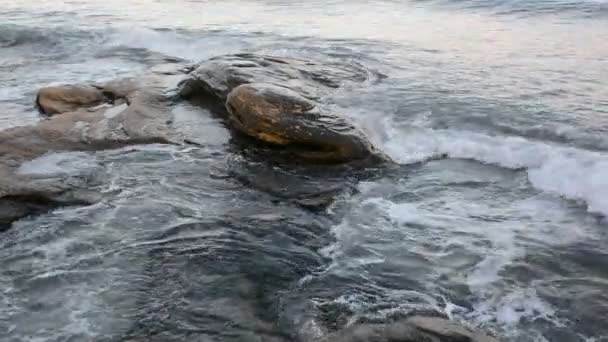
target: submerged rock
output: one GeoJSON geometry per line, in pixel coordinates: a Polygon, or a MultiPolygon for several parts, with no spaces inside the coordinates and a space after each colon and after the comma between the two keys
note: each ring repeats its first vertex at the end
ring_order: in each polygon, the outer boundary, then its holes
{"type": "Polygon", "coordinates": [[[327,110],[320,99],[322,95],[338,87],[344,82],[350,81],[361,82],[368,77],[363,69],[352,66],[321,65],[306,61],[251,54],[239,54],[213,58],[200,64],[181,85],[180,93],[183,97],[192,98],[211,95],[225,104],[229,119],[235,129],[249,136],[270,144],[286,147],[297,157],[316,161],[331,162],[345,162],[370,158],[375,159],[385,158],[371,143],[362,131],[342,115],[327,110]]]}
{"type": "Polygon", "coordinates": [[[498,340],[482,333],[473,331],[453,321],[435,317],[429,317],[415,316],[405,320],[388,324],[362,324],[353,326],[346,329],[325,337],[321,342],[498,342],[498,340]]]}
{"type": "Polygon", "coordinates": [[[211,92],[221,100],[225,100],[233,89],[243,84],[258,83],[268,83],[292,89],[308,99],[318,99],[328,91],[339,87],[345,82],[364,82],[368,77],[366,70],[356,65],[341,65],[319,64],[309,61],[290,58],[284,58],[248,53],[218,56],[201,63],[190,73],[191,77],[182,84],[181,95],[187,97],[196,96],[201,92],[211,92]]]}
{"type": "Polygon", "coordinates": [[[8,229],[13,221],[29,215],[44,212],[56,207],[71,205],[81,205],[93,203],[100,199],[99,194],[91,190],[95,182],[87,177],[59,177],[55,176],[46,178],[42,177],[30,177],[19,174],[15,171],[0,165],[0,231],[8,229]]]}
{"type": "MultiPolygon", "coordinates": [[[[122,104],[115,105],[107,103],[96,107],[88,108],[81,108],[56,115],[35,125],[11,128],[0,132],[0,164],[13,167],[18,166],[22,161],[30,160],[50,151],[64,151],[97,150],[118,147],[131,144],[148,143],[166,143],[170,141],[171,132],[167,124],[170,117],[170,112],[166,105],[162,94],[152,87],[140,84],[133,80],[121,80],[98,86],[100,90],[111,95],[115,102],[122,100],[122,104]]],[[[46,87],[45,92],[51,89],[46,87]]]]}

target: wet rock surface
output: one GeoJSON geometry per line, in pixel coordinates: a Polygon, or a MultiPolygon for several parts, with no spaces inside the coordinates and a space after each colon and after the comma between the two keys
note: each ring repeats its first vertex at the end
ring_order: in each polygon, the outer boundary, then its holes
{"type": "MultiPolygon", "coordinates": [[[[58,206],[75,203],[90,203],[92,199],[86,190],[90,181],[63,177],[39,177],[35,180],[30,176],[19,174],[15,171],[24,163],[53,152],[102,150],[137,144],[170,144],[190,141],[173,124],[172,109],[177,101],[187,98],[217,109],[227,118],[227,123],[248,139],[245,143],[251,145],[261,142],[260,149],[279,147],[265,156],[285,160],[331,163],[382,161],[384,157],[370,142],[362,131],[345,117],[332,112],[321,98],[346,82],[361,82],[367,79],[366,70],[355,65],[321,65],[306,61],[251,54],[239,54],[216,57],[195,65],[168,60],[136,78],[120,79],[104,83],[88,85],[65,85],[42,88],[38,93],[37,103],[42,113],[49,117],[35,125],[11,128],[0,132],[0,166],[4,181],[0,183],[0,222],[5,224],[24,216],[58,206]]],[[[336,189],[324,189],[320,191],[293,191],[293,196],[255,180],[251,183],[282,199],[295,202],[312,209],[325,208],[340,191],[336,189]]]]}
{"type": "Polygon", "coordinates": [[[171,90],[186,74],[181,64],[171,64],[156,68],[139,78],[118,80],[89,86],[68,86],[48,87],[40,90],[37,100],[43,112],[53,116],[35,125],[11,128],[0,132],[0,200],[0,224],[5,226],[16,219],[54,207],[70,204],[90,203],[95,200],[89,194],[90,181],[78,178],[52,177],[31,177],[18,174],[17,169],[24,163],[52,152],[71,151],[92,151],[115,148],[134,144],[171,143],[174,135],[170,128],[169,94],[164,92],[171,90]]]}
{"type": "Polygon", "coordinates": [[[55,176],[49,177],[31,177],[19,174],[14,170],[0,166],[0,231],[10,228],[12,222],[28,215],[41,213],[56,207],[72,205],[84,205],[94,203],[100,199],[101,195],[93,190],[100,182],[91,174],[70,177],[66,176],[62,177],[55,176]]]}
{"type": "Polygon", "coordinates": [[[53,87],[47,87],[39,90],[36,102],[41,112],[47,115],[54,115],[74,111],[83,108],[92,107],[101,104],[104,100],[103,92],[99,89],[89,86],[57,86],[53,87]]]}
{"type": "Polygon", "coordinates": [[[482,333],[473,331],[455,322],[441,318],[433,317],[414,316],[405,320],[387,324],[363,324],[353,326],[326,337],[321,342],[498,342],[498,340],[482,333]]]}
{"type": "Polygon", "coordinates": [[[364,132],[339,113],[335,113],[323,103],[322,96],[346,82],[361,82],[367,80],[367,74],[364,69],[349,65],[345,66],[320,65],[306,61],[251,54],[239,54],[213,58],[198,65],[182,85],[180,93],[183,97],[192,98],[212,95],[225,104],[229,120],[238,131],[266,143],[287,147],[294,156],[305,159],[324,162],[346,162],[356,160],[385,158],[371,143],[364,132]]]}

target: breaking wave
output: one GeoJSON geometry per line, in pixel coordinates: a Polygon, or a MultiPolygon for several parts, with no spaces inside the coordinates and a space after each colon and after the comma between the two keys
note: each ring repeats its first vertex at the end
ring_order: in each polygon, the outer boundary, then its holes
{"type": "Polygon", "coordinates": [[[608,153],[587,151],[571,147],[555,145],[519,137],[499,136],[492,136],[481,133],[453,130],[438,130],[417,128],[403,131],[392,130],[390,137],[385,144],[386,151],[399,163],[406,164],[444,157],[463,159],[469,159],[510,169],[525,169],[531,185],[538,189],[557,194],[566,198],[586,203],[588,211],[608,216],[608,153]]]}

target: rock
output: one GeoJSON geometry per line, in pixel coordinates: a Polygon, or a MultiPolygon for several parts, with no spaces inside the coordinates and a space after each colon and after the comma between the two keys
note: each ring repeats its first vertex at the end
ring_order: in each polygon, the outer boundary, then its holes
{"type": "Polygon", "coordinates": [[[436,317],[429,317],[415,316],[405,321],[424,334],[435,337],[439,341],[487,342],[499,342],[494,338],[479,332],[473,331],[456,322],[436,317]]]}
{"type": "Polygon", "coordinates": [[[321,342],[498,342],[498,340],[482,333],[473,331],[453,321],[435,317],[429,317],[415,316],[405,320],[387,324],[361,324],[353,326],[325,337],[321,342]]]}
{"type": "Polygon", "coordinates": [[[35,125],[11,128],[0,132],[0,225],[5,226],[22,217],[63,205],[90,203],[97,198],[88,191],[90,185],[88,179],[51,177],[43,178],[20,175],[17,171],[20,165],[50,152],[71,151],[91,151],[114,148],[135,144],[160,143],[173,143],[176,136],[169,124],[171,120],[170,101],[177,84],[187,75],[183,65],[177,64],[154,69],[139,78],[118,80],[93,86],[66,86],[42,89],[39,95],[39,104],[56,115],[35,125]],[[113,103],[100,103],[107,100],[113,103]]]}
{"type": "Polygon", "coordinates": [[[128,99],[128,104],[122,104],[117,106],[107,105],[86,109],[80,109],[54,116],[35,125],[11,128],[0,132],[0,164],[15,167],[24,161],[30,160],[50,151],[98,150],[118,147],[131,144],[150,143],[168,143],[170,134],[166,122],[170,111],[163,106],[160,95],[138,89],[125,95],[128,99]]]}
{"type": "Polygon", "coordinates": [[[37,104],[42,113],[49,115],[54,115],[74,111],[78,109],[96,106],[102,103],[105,99],[101,90],[90,86],[76,86],[68,85],[66,86],[56,86],[43,88],[38,92],[37,99],[37,104]]]}
{"type": "Polygon", "coordinates": [[[305,98],[293,90],[275,85],[262,83],[253,83],[239,86],[230,92],[226,104],[230,119],[238,130],[248,135],[268,143],[295,147],[292,152],[303,158],[317,160],[341,162],[363,159],[377,153],[374,148],[361,132],[341,116],[326,113],[314,102],[305,98]]]}
{"type": "Polygon", "coordinates": [[[88,190],[91,185],[90,180],[85,177],[78,178],[62,177],[36,178],[29,177],[18,174],[16,170],[0,165],[0,231],[9,228],[13,221],[32,214],[46,211],[51,208],[68,205],[81,204],[89,204],[94,202],[99,199],[99,195],[88,190]]]}
{"type": "Polygon", "coordinates": [[[349,66],[320,65],[305,61],[250,54],[240,54],[216,57],[200,64],[180,86],[180,96],[192,99],[211,95],[225,104],[228,117],[234,128],[247,135],[263,142],[288,148],[294,156],[315,161],[330,162],[344,162],[367,159],[379,160],[387,158],[375,148],[363,132],[343,116],[325,109],[320,99],[322,95],[338,87],[344,82],[351,81],[359,82],[367,79],[367,74],[360,68],[349,66]]]}

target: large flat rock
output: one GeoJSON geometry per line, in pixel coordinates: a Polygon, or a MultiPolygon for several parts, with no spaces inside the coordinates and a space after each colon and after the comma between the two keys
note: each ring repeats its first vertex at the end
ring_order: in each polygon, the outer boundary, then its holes
{"type": "MultiPolygon", "coordinates": [[[[215,101],[230,127],[250,138],[249,145],[256,141],[288,158],[300,162],[318,163],[381,162],[388,159],[374,147],[362,130],[345,116],[332,111],[322,99],[345,83],[364,82],[368,76],[365,69],[357,65],[323,65],[309,61],[252,54],[240,54],[215,57],[198,64],[186,64],[180,61],[172,61],[153,67],[141,76],[88,85],[66,85],[42,88],[38,93],[37,104],[46,118],[35,125],[11,128],[0,132],[0,224],[6,225],[19,218],[54,207],[74,203],[89,203],[95,199],[88,190],[91,182],[84,177],[34,177],[16,172],[21,165],[50,153],[72,151],[93,151],[116,148],[132,144],[175,143],[190,141],[173,126],[172,108],[179,100],[200,98],[215,101]]],[[[322,203],[312,195],[311,206],[322,203]]]]}

